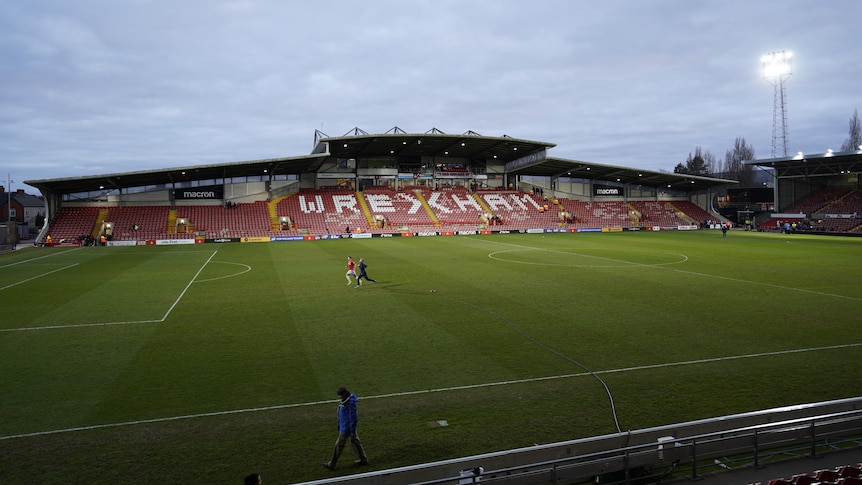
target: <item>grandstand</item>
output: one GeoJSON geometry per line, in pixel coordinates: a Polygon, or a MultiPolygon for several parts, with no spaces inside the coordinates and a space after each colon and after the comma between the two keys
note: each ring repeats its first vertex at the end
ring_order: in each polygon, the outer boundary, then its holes
{"type": "MultiPolygon", "coordinates": [[[[710,227],[727,220],[713,205],[717,195],[736,182],[722,179],[648,171],[550,157],[548,151],[554,144],[507,137],[485,137],[471,131],[461,135],[448,135],[436,129],[422,134],[407,134],[397,130],[372,136],[356,128],[342,137],[331,137],[316,131],[314,151],[306,156],[61,179],[26,181],[41,191],[47,202],[49,223],[39,239],[52,233],[53,240],[73,244],[83,236],[107,236],[111,243],[197,242],[294,237],[329,237],[348,234],[393,235],[411,233],[443,233],[549,230],[553,231],[652,230],[710,227]]],[[[846,167],[859,163],[860,151],[745,162],[775,172],[776,209],[758,212],[756,226],[763,230],[780,230],[784,221],[799,222],[798,228],[827,233],[862,234],[862,193],[846,167]],[[817,173],[807,173],[815,160],[817,173]]]]}
{"type": "MultiPolygon", "coordinates": [[[[123,241],[264,238],[280,235],[323,236],[361,233],[380,234],[398,234],[407,232],[524,231],[535,229],[572,232],[611,228],[656,230],[701,227],[705,221],[717,220],[716,216],[687,200],[586,201],[564,197],[549,199],[519,191],[487,190],[471,193],[463,187],[441,189],[372,187],[358,193],[347,188],[301,188],[274,204],[276,217],[289,223],[273,225],[266,200],[236,204],[229,207],[210,205],[183,205],[173,210],[168,206],[115,207],[107,206],[71,206],[62,208],[52,222],[51,232],[54,240],[63,239],[71,244],[81,235],[99,236],[103,225],[113,241],[123,241]]],[[[814,230],[828,232],[860,232],[860,220],[852,217],[829,217],[834,215],[862,213],[862,191],[845,192],[838,198],[830,198],[827,202],[807,201],[793,209],[802,211],[811,206],[819,217],[811,226],[814,230]]],[[[776,228],[775,220],[763,223],[764,231],[776,228]]]]}
{"type": "Polygon", "coordinates": [[[167,206],[121,207],[101,206],[64,207],[53,221],[51,232],[55,240],[65,239],[71,243],[80,235],[107,232],[113,241],[166,240],[265,238],[277,235],[321,236],[352,233],[397,234],[405,232],[520,231],[535,229],[574,232],[586,229],[620,228],[673,229],[695,225],[705,212],[687,201],[665,202],[636,201],[628,204],[622,201],[588,202],[565,198],[543,200],[537,196],[513,191],[488,191],[472,194],[464,188],[447,188],[442,190],[377,188],[362,192],[339,189],[304,189],[275,203],[278,220],[290,221],[285,225],[272,225],[266,201],[238,203],[230,208],[219,206],[181,206],[173,210],[167,206]],[[568,213],[576,215],[569,221],[561,214],[568,213]]]}
{"type": "Polygon", "coordinates": [[[341,137],[329,137],[317,131],[313,153],[305,156],[138,172],[25,182],[39,189],[46,199],[49,223],[39,237],[74,245],[88,237],[98,242],[104,235],[110,244],[159,244],[340,236],[347,234],[396,235],[412,233],[442,234],[488,232],[632,230],[661,230],[697,227],[702,221],[722,219],[710,206],[718,190],[735,182],[722,179],[639,170],[549,157],[548,150],[554,144],[507,137],[485,137],[472,132],[452,136],[435,129],[423,134],[389,133],[374,136],[357,129],[341,137]]]}
{"type": "Polygon", "coordinates": [[[843,152],[830,152],[812,155],[799,154],[792,157],[747,161],[743,163],[772,173],[774,180],[774,210],[762,211],[755,219],[755,223],[760,230],[773,231],[783,231],[784,222],[796,225],[797,230],[823,234],[862,235],[862,187],[859,182],[859,169],[862,162],[862,149],[843,152]]]}

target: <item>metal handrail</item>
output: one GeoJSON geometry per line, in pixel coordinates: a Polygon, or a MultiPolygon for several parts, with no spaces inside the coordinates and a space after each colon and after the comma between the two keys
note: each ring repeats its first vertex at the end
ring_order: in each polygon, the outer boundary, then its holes
{"type": "MultiPolygon", "coordinates": [[[[784,432],[801,429],[809,429],[809,436],[791,441],[805,440],[812,443],[811,454],[815,457],[815,446],[817,438],[816,430],[817,424],[858,421],[862,427],[862,410],[853,410],[810,417],[791,419],[773,423],[753,425],[672,439],[662,442],[661,445],[679,448],[689,448],[689,458],[692,465],[690,479],[698,479],[697,462],[710,457],[698,455],[697,445],[720,443],[747,437],[752,438],[753,461],[757,464],[759,454],[762,450],[759,445],[758,437],[766,432],[784,432]]],[[[646,451],[653,453],[656,449],[657,443],[646,443],[585,454],[577,456],[539,462],[511,467],[484,471],[481,476],[467,477],[461,476],[444,478],[414,483],[413,485],[434,485],[452,483],[467,483],[465,479],[473,482],[505,476],[508,480],[519,474],[536,474],[542,471],[548,472],[555,478],[558,474],[558,469],[584,467],[611,459],[621,459],[625,465],[624,471],[628,474],[628,458],[632,455],[641,454],[646,451]]],[[[536,483],[547,483],[543,480],[536,483]]]]}

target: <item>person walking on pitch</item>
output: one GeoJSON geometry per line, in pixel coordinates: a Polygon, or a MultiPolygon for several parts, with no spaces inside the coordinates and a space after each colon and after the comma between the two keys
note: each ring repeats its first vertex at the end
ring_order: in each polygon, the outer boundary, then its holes
{"type": "Polygon", "coordinates": [[[337,409],[338,423],[338,435],[331,459],[322,465],[329,470],[334,470],[341,454],[347,442],[349,441],[358,458],[355,462],[356,465],[368,465],[368,458],[361,442],[357,434],[357,425],[358,421],[357,406],[358,398],[349,390],[343,386],[336,391],[340,401],[337,409]]]}

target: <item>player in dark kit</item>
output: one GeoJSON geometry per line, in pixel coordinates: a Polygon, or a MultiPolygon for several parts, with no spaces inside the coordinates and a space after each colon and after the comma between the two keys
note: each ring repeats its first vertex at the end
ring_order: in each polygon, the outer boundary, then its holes
{"type": "Polygon", "coordinates": [[[368,281],[375,283],[377,283],[377,281],[367,276],[366,270],[367,266],[364,262],[364,258],[360,258],[358,267],[359,269],[359,275],[356,280],[357,284],[354,288],[358,288],[362,285],[361,279],[364,278],[368,281]]]}

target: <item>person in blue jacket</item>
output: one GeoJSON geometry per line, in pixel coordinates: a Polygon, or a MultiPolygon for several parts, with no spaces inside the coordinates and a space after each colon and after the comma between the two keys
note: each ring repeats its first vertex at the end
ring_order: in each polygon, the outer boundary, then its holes
{"type": "Polygon", "coordinates": [[[337,409],[339,434],[335,444],[334,452],[330,461],[323,463],[324,467],[330,470],[334,470],[338,460],[348,440],[350,440],[351,445],[359,458],[355,461],[356,465],[368,465],[368,459],[363,446],[357,434],[357,425],[358,421],[357,406],[358,397],[351,392],[346,387],[342,386],[336,391],[340,401],[337,409]]]}

